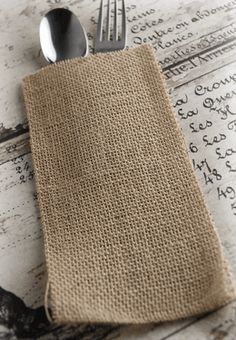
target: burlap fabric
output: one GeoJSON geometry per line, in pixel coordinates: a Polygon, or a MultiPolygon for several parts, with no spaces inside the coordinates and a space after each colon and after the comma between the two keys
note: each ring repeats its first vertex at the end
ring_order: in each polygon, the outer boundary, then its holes
{"type": "Polygon", "coordinates": [[[57,323],[96,322],[141,323],[176,319],[212,310],[232,300],[234,293],[220,244],[189,161],[181,134],[171,108],[160,69],[151,46],[145,45],[138,48],[120,52],[92,56],[51,65],[24,79],[24,93],[30,127],[31,142],[45,243],[45,250],[53,318],[57,323]]]}

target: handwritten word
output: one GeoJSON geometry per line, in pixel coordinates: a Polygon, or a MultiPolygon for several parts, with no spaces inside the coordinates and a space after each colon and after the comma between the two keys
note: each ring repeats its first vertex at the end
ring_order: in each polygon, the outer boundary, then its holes
{"type": "MultiPolygon", "coordinates": [[[[180,65],[169,68],[168,70],[164,72],[165,77],[168,79],[169,79],[173,76],[177,76],[183,74],[189,70],[195,68],[197,65],[193,63],[193,62],[192,58],[189,58],[189,60],[187,62],[180,65]]],[[[155,49],[155,46],[154,47],[155,49]]]]}
{"type": "Polygon", "coordinates": [[[214,44],[214,45],[220,42],[228,41],[226,40],[233,35],[234,36],[236,32],[236,27],[233,26],[236,24],[232,23],[229,29],[228,28],[223,28],[215,33],[211,34],[207,36],[204,36],[204,38],[201,38],[200,42],[196,46],[200,49],[204,49],[210,47],[214,44]]]}
{"type": "Polygon", "coordinates": [[[218,146],[215,151],[218,156],[218,159],[225,159],[227,157],[231,156],[236,153],[236,150],[232,149],[234,148],[229,148],[225,151],[223,155],[222,156],[221,150],[218,146]]]}
{"type": "Polygon", "coordinates": [[[194,123],[190,123],[189,126],[192,129],[192,133],[196,133],[206,129],[212,126],[214,124],[210,121],[208,120],[207,119],[205,124],[201,123],[197,124],[199,123],[196,123],[197,126],[194,125],[194,123]]]}
{"type": "Polygon", "coordinates": [[[236,83],[236,74],[233,74],[219,81],[215,82],[209,86],[207,86],[197,85],[195,88],[195,94],[201,96],[207,93],[208,92],[213,92],[213,91],[218,89],[222,86],[224,86],[231,83],[232,82],[236,83]]]}
{"type": "Polygon", "coordinates": [[[184,34],[178,37],[164,43],[163,41],[159,41],[157,44],[157,46],[164,50],[165,49],[171,47],[176,44],[181,43],[179,42],[185,41],[189,39],[193,36],[193,33],[192,32],[188,32],[186,35],[184,34]]]}
{"type": "MultiPolygon", "coordinates": [[[[131,23],[138,20],[145,18],[150,15],[155,13],[157,11],[154,9],[148,9],[150,10],[146,10],[146,11],[131,17],[127,16],[127,21],[131,23]]],[[[163,22],[163,19],[158,19],[158,22],[161,23],[163,22]]],[[[132,5],[132,9],[136,8],[136,6],[134,5],[132,5]]]]}
{"type": "Polygon", "coordinates": [[[210,104],[212,106],[216,104],[217,105],[221,104],[228,100],[229,99],[234,98],[232,97],[236,95],[236,91],[232,90],[233,91],[228,92],[224,95],[219,96],[214,99],[210,98],[206,98],[204,101],[205,104],[206,102],[206,106],[205,107],[210,104]]]}
{"type": "Polygon", "coordinates": [[[184,57],[188,56],[193,52],[196,50],[196,46],[192,45],[188,45],[188,46],[181,49],[176,50],[171,54],[170,54],[162,60],[159,61],[161,65],[166,66],[166,64],[170,64],[175,62],[177,60],[184,57]]]}
{"type": "Polygon", "coordinates": [[[227,160],[225,164],[228,169],[229,167],[229,172],[236,172],[236,166],[234,169],[233,167],[230,162],[230,161],[227,160]]]}
{"type": "Polygon", "coordinates": [[[228,115],[236,115],[236,112],[232,112],[229,105],[226,105],[225,108],[223,108],[213,107],[213,105],[211,99],[212,98],[206,98],[210,100],[208,101],[204,100],[203,105],[205,107],[210,108],[210,111],[214,111],[218,114],[221,115],[221,119],[224,120],[226,120],[228,117],[228,115]]]}
{"type": "Polygon", "coordinates": [[[204,56],[200,55],[199,55],[196,57],[200,65],[201,65],[220,57],[230,52],[235,49],[236,45],[235,41],[234,43],[233,41],[232,43],[225,46],[220,46],[217,48],[208,53],[204,54],[204,56]]]}
{"type": "Polygon", "coordinates": [[[192,153],[194,153],[198,152],[198,149],[196,145],[195,146],[192,142],[189,144],[189,148],[192,153]]]}
{"type": "Polygon", "coordinates": [[[191,117],[196,116],[198,114],[198,110],[197,108],[194,110],[190,110],[186,112],[185,111],[184,113],[182,108],[179,108],[178,111],[178,115],[181,116],[181,119],[187,119],[191,117]]]}
{"type": "Polygon", "coordinates": [[[149,22],[141,23],[136,24],[131,27],[131,32],[134,33],[139,33],[145,31],[149,28],[151,28],[158,25],[162,23],[164,21],[161,19],[157,19],[159,20],[154,20],[149,22]]]}
{"type": "Polygon", "coordinates": [[[207,171],[210,172],[211,172],[211,169],[208,163],[206,157],[204,160],[199,163],[195,163],[197,162],[193,159],[192,161],[194,170],[198,170],[202,171],[205,167],[207,171]]]}
{"type": "Polygon", "coordinates": [[[218,181],[220,181],[222,179],[222,175],[218,173],[216,169],[214,169],[209,173],[211,174],[206,174],[206,172],[203,173],[205,181],[205,184],[208,185],[209,183],[212,184],[214,183],[214,179],[218,181]]]}
{"type": "Polygon", "coordinates": [[[219,201],[221,198],[228,198],[232,200],[233,199],[235,199],[236,195],[236,193],[232,186],[227,186],[225,190],[223,190],[218,187],[217,189],[218,195],[218,196],[219,201]]]}
{"type": "Polygon", "coordinates": [[[227,126],[229,130],[233,130],[233,128],[235,132],[236,130],[236,119],[234,120],[230,122],[229,122],[227,126]]]}
{"type": "Polygon", "coordinates": [[[188,97],[185,93],[185,97],[183,98],[181,98],[177,99],[177,100],[173,106],[174,108],[178,106],[180,106],[187,103],[188,101],[188,97]]]}
{"type": "Polygon", "coordinates": [[[219,143],[225,140],[226,140],[226,135],[221,133],[220,132],[219,136],[214,136],[212,140],[210,141],[208,140],[208,136],[206,135],[204,135],[202,139],[203,139],[203,140],[206,144],[205,143],[205,147],[207,146],[211,146],[215,144],[215,143],[219,143]]]}
{"type": "Polygon", "coordinates": [[[234,1],[230,1],[221,5],[220,6],[209,9],[210,10],[197,11],[194,17],[192,17],[191,21],[194,22],[196,22],[203,19],[207,18],[212,15],[214,15],[220,12],[228,10],[235,8],[236,2],[233,0],[234,1]]]}

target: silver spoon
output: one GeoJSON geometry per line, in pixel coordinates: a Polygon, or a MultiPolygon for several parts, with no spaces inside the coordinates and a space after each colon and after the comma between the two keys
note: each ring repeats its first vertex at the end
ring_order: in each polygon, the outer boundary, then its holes
{"type": "Polygon", "coordinates": [[[88,52],[88,43],[87,36],[83,27],[80,23],[76,15],[69,10],[62,8],[57,8],[50,11],[45,15],[41,21],[40,26],[40,41],[43,54],[46,60],[50,63],[54,63],[59,61],[73,58],[78,57],[86,56],[88,52]]]}

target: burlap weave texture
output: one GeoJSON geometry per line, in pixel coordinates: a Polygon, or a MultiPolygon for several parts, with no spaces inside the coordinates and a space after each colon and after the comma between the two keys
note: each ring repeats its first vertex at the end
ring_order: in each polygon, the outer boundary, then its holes
{"type": "Polygon", "coordinates": [[[152,48],[145,45],[138,48],[120,52],[92,56],[82,59],[76,59],[49,66],[26,78],[23,85],[31,136],[31,143],[45,243],[45,249],[53,317],[57,323],[98,322],[141,323],[176,319],[212,310],[232,300],[234,292],[220,244],[189,161],[182,136],[175,119],[165,88],[164,82],[152,48]]]}

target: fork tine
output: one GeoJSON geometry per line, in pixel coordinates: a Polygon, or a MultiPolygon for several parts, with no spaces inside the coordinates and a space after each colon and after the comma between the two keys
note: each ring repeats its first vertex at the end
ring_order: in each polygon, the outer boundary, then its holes
{"type": "Polygon", "coordinates": [[[118,23],[117,16],[118,18],[117,4],[117,0],[114,0],[114,36],[113,40],[116,41],[117,41],[118,37],[118,23]]]}
{"type": "Polygon", "coordinates": [[[107,5],[107,19],[106,30],[106,34],[105,32],[106,36],[106,40],[110,40],[110,0],[108,0],[107,5]]]}
{"type": "Polygon", "coordinates": [[[121,36],[121,40],[124,44],[125,46],[126,42],[126,15],[125,0],[122,0],[122,23],[121,36]]]}
{"type": "Polygon", "coordinates": [[[111,31],[110,25],[111,17],[111,0],[106,0],[107,6],[107,11],[106,25],[104,18],[104,0],[101,0],[97,29],[94,49],[95,53],[100,52],[109,52],[117,50],[121,50],[125,48],[126,42],[126,18],[125,5],[124,0],[119,0],[122,1],[121,20],[121,32],[119,35],[118,30],[118,0],[114,0],[114,23],[113,25],[112,38],[110,33],[111,31]],[[103,26],[104,23],[105,29],[103,26]]]}
{"type": "Polygon", "coordinates": [[[96,35],[96,42],[100,42],[102,40],[103,28],[103,0],[101,0],[100,8],[99,12],[99,16],[98,21],[96,35]]]}

